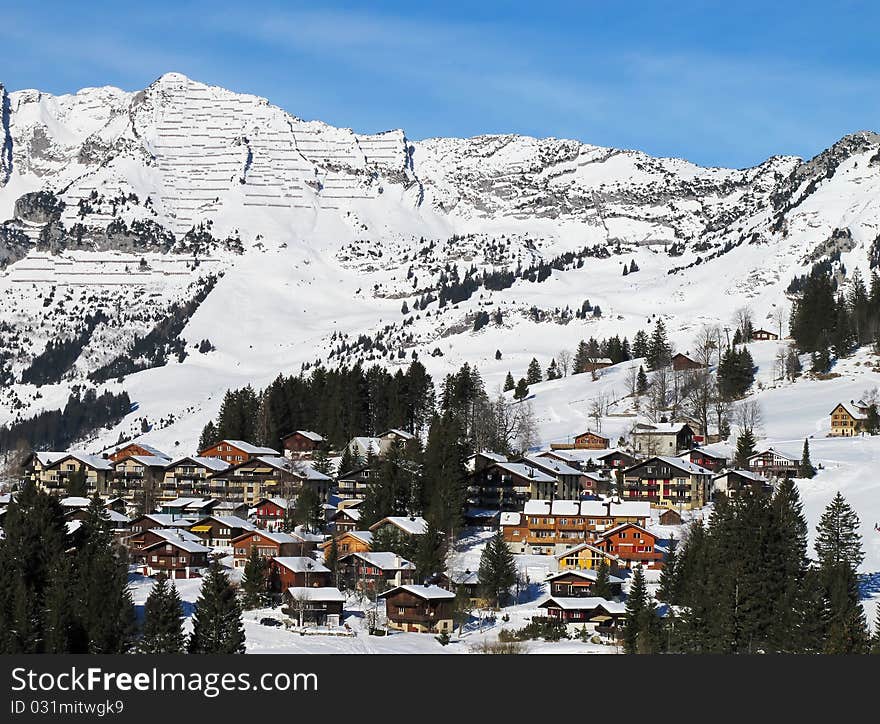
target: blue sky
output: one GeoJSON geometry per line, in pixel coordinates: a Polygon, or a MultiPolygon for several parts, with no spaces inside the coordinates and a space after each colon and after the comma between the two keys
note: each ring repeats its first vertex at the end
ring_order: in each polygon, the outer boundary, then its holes
{"type": "Polygon", "coordinates": [[[34,87],[54,93],[72,92],[84,86],[115,85],[130,90],[143,88],[165,71],[179,71],[197,80],[263,96],[295,115],[369,132],[402,127],[411,138],[509,132],[573,138],[601,145],[641,149],[655,155],[680,156],[705,165],[751,166],[774,154],[814,155],[848,132],[880,128],[880,61],[877,54],[880,2],[745,2],[640,1],[472,2],[221,2],[66,2],[12,3],[0,0],[3,33],[0,45],[0,80],[11,90],[34,87]]]}

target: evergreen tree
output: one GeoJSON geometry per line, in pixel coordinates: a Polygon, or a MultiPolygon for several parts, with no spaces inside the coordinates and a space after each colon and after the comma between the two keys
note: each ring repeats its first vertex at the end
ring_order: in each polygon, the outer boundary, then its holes
{"type": "Polygon", "coordinates": [[[235,591],[217,558],[213,558],[203,581],[199,597],[196,602],[193,615],[193,629],[188,642],[188,653],[221,654],[239,654],[245,652],[245,635],[242,620],[242,613],[235,591]]]}
{"type": "Polygon", "coordinates": [[[217,433],[217,430],[213,421],[209,421],[204,427],[201,433],[198,445],[198,450],[202,451],[216,444],[220,439],[217,433]]]}
{"type": "Polygon", "coordinates": [[[677,556],[675,548],[675,539],[670,539],[668,552],[665,555],[663,567],[661,571],[659,588],[657,594],[657,598],[668,603],[674,603],[677,598],[677,556]]]}
{"type": "Polygon", "coordinates": [[[860,522],[856,513],[839,492],[835,496],[825,509],[817,527],[815,547],[821,566],[827,569],[845,562],[852,571],[856,571],[864,558],[859,530],[860,522]]]}
{"type": "Polygon", "coordinates": [[[817,472],[810,459],[810,455],[808,439],[805,439],[803,449],[802,456],[799,467],[799,476],[802,478],[813,478],[817,472]]]}
{"type": "Polygon", "coordinates": [[[876,606],[876,613],[874,625],[874,634],[871,643],[871,654],[880,654],[880,606],[876,606]]]}
{"type": "Polygon", "coordinates": [[[524,399],[528,396],[529,392],[528,384],[524,378],[520,378],[516,385],[514,392],[514,398],[518,400],[524,399]]]}
{"type": "Polygon", "coordinates": [[[326,451],[322,449],[318,449],[313,454],[311,463],[311,467],[321,473],[332,477],[334,473],[333,465],[328,456],[326,451]]]}
{"type": "Polygon", "coordinates": [[[878,414],[878,409],[876,403],[871,403],[868,407],[864,428],[867,433],[871,435],[876,435],[880,430],[880,414],[878,414]]]}
{"type": "Polygon", "coordinates": [[[87,487],[85,470],[81,468],[72,472],[68,478],[66,488],[66,494],[70,497],[87,497],[87,487]]]}
{"type": "Polygon", "coordinates": [[[737,468],[744,469],[748,469],[748,458],[755,453],[755,440],[753,432],[747,429],[741,432],[737,439],[737,447],[735,457],[735,464],[737,468]]]}
{"type": "Polygon", "coordinates": [[[668,365],[672,356],[672,349],[667,339],[665,326],[659,318],[655,324],[648,344],[647,355],[647,361],[649,369],[656,370],[668,365]]]}
{"type": "Polygon", "coordinates": [[[553,380],[559,378],[560,376],[555,359],[551,359],[551,361],[547,368],[546,375],[546,380],[553,380]]]}
{"type": "Polygon", "coordinates": [[[466,448],[464,440],[464,430],[458,417],[450,411],[434,419],[430,428],[424,455],[424,474],[422,490],[422,500],[427,519],[433,522],[449,541],[455,540],[462,522],[466,499],[467,472],[463,462],[466,456],[466,448]]]}
{"type": "Polygon", "coordinates": [[[294,511],[297,524],[305,526],[310,532],[316,533],[321,531],[324,526],[324,511],[321,499],[314,487],[304,482],[301,487],[296,499],[294,511]]]}
{"type": "Polygon", "coordinates": [[[431,576],[445,572],[447,547],[445,534],[432,519],[428,519],[425,533],[416,538],[415,550],[413,561],[416,567],[416,575],[417,581],[426,581],[431,576]]]}
{"type": "Polygon", "coordinates": [[[145,603],[142,635],[137,647],[138,651],[145,654],[176,654],[184,652],[186,643],[182,625],[183,615],[181,599],[175,585],[160,573],[145,603]]]}
{"type": "Polygon", "coordinates": [[[503,390],[506,392],[515,389],[516,385],[511,373],[510,374],[509,370],[506,376],[504,385],[503,390]]]}
{"type": "Polygon", "coordinates": [[[644,368],[640,365],[638,372],[637,379],[636,388],[637,394],[641,395],[646,393],[648,389],[648,380],[644,368]]]}
{"type": "Polygon", "coordinates": [[[633,338],[632,353],[633,358],[648,358],[648,339],[646,334],[643,330],[639,330],[633,338]]]}
{"type": "Polygon", "coordinates": [[[830,654],[861,654],[868,653],[870,648],[870,638],[863,608],[859,599],[858,583],[855,571],[844,561],[840,563],[823,566],[823,573],[826,589],[826,608],[825,612],[826,630],[824,652],[830,654]]]}
{"type": "Polygon", "coordinates": [[[642,566],[638,565],[633,572],[633,576],[626,602],[626,610],[623,629],[624,652],[630,654],[639,653],[639,641],[644,623],[643,613],[648,607],[648,594],[642,566]]]}
{"type": "Polygon", "coordinates": [[[592,595],[598,597],[608,600],[612,599],[612,589],[610,583],[610,571],[607,558],[603,556],[601,561],[597,570],[597,577],[595,582],[592,587],[592,595]]]}
{"type": "Polygon", "coordinates": [[[55,558],[50,568],[44,603],[45,613],[44,652],[60,654],[67,653],[83,654],[88,652],[88,640],[77,615],[76,600],[71,583],[75,576],[73,556],[63,554],[55,558]]]}
{"type": "Polygon", "coordinates": [[[509,591],[515,582],[517,574],[515,560],[507,544],[504,539],[503,532],[499,529],[486,545],[481,556],[478,572],[478,580],[486,595],[492,602],[495,607],[503,604],[509,595],[509,591]]]}
{"type": "Polygon", "coordinates": [[[244,610],[249,610],[265,606],[268,598],[267,590],[268,578],[268,562],[259,553],[257,547],[252,547],[250,555],[245,565],[241,582],[241,605],[244,610]]]}
{"type": "Polygon", "coordinates": [[[541,382],[543,378],[540,365],[536,358],[532,358],[529,364],[527,371],[526,380],[528,384],[536,384],[541,382]]]}
{"type": "Polygon", "coordinates": [[[324,555],[323,565],[328,568],[333,576],[335,586],[339,588],[339,573],[338,569],[339,555],[338,543],[335,534],[331,539],[324,555]]]}

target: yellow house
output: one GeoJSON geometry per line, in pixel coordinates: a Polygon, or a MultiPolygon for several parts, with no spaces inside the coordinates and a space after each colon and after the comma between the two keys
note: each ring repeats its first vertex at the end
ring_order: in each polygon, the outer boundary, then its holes
{"type": "Polygon", "coordinates": [[[619,563],[618,556],[602,550],[588,543],[582,543],[554,556],[558,564],[558,570],[597,570],[601,564],[603,558],[607,559],[610,571],[617,570],[619,563]]]}
{"type": "Polygon", "coordinates": [[[832,410],[830,436],[854,436],[863,431],[866,422],[869,405],[860,399],[858,402],[840,403],[832,410]]]}

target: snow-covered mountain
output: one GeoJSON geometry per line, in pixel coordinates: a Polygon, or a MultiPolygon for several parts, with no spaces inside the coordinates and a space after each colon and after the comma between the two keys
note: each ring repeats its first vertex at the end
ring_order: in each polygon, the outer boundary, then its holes
{"type": "Polygon", "coordinates": [[[499,384],[508,370],[521,377],[533,355],[546,367],[551,357],[585,338],[634,334],[654,314],[664,319],[678,348],[687,349],[701,323],[729,323],[737,307],[749,305],[758,324],[775,328],[774,311],[791,307],[785,291],[792,278],[830,256],[867,278],[880,236],[880,135],[870,132],[853,133],[810,161],[779,156],[751,169],[702,168],[686,161],[562,140],[507,135],[413,141],[400,129],[369,136],[296,117],[260,98],[205,85],[171,72],[134,94],[106,86],[59,97],[32,90],[0,93],[0,366],[13,381],[0,391],[0,424],[62,405],[73,385],[82,384],[171,314],[180,318],[188,356],[96,384],[127,391],[140,407],[115,429],[102,432],[94,447],[112,443],[122,433],[138,432],[145,416],[155,443],[189,452],[227,387],[265,384],[280,372],[297,372],[303,363],[365,360],[401,366],[417,355],[432,373],[444,373],[467,361],[477,363],[490,386],[499,384]],[[48,342],[77,338],[83,342],[63,380],[38,387],[21,379],[48,342]],[[452,290],[456,276],[474,284],[441,308],[438,298],[442,281],[452,290]],[[602,309],[602,316],[576,316],[586,300],[602,309]],[[513,272],[504,282],[484,280],[480,273],[513,272]],[[480,312],[490,312],[492,321],[473,331],[480,312]],[[195,349],[208,339],[214,351],[195,349]],[[639,271],[622,275],[634,260],[639,271]],[[536,270],[552,264],[549,276],[536,270]]]}

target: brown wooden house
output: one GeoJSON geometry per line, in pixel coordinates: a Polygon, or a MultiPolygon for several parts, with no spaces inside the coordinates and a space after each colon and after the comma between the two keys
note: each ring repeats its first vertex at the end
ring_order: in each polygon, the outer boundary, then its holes
{"type": "Polygon", "coordinates": [[[272,448],[254,445],[242,440],[223,440],[198,452],[198,456],[218,458],[223,460],[231,465],[237,464],[258,456],[279,456],[279,452],[272,448]]]}
{"type": "Polygon", "coordinates": [[[779,339],[779,335],[771,331],[763,329],[758,329],[752,331],[752,340],[756,341],[777,340],[779,339]]]}
{"type": "Polygon", "coordinates": [[[620,564],[632,569],[640,564],[647,568],[661,568],[664,556],[663,552],[656,549],[657,536],[639,525],[626,523],[605,532],[593,543],[599,549],[604,550],[617,556],[620,564]]]}
{"type": "Polygon", "coordinates": [[[677,371],[684,371],[689,370],[704,369],[704,365],[700,362],[691,358],[687,355],[682,353],[677,353],[671,357],[672,370],[677,371]]]}
{"type": "Polygon", "coordinates": [[[131,442],[119,448],[109,455],[108,459],[113,462],[117,462],[129,456],[158,457],[163,458],[170,461],[170,456],[154,447],[144,443],[131,442]]]}
{"type": "Polygon", "coordinates": [[[302,457],[310,455],[320,448],[325,442],[324,438],[317,433],[306,430],[298,430],[281,437],[283,453],[286,457],[302,457]]]}
{"type": "Polygon", "coordinates": [[[291,587],[284,590],[282,612],[294,620],[298,625],[313,624],[319,626],[339,626],[342,622],[343,611],[345,596],[337,587],[291,587]]]}
{"type": "MultiPolygon", "coordinates": [[[[372,542],[372,532],[361,530],[348,530],[335,537],[338,555],[341,556],[350,553],[361,553],[370,551],[372,542]]],[[[330,548],[332,543],[329,539],[318,546],[326,553],[330,548]]]]}
{"type": "Polygon", "coordinates": [[[453,602],[455,594],[437,586],[411,585],[400,585],[379,595],[385,600],[386,616],[389,627],[403,631],[426,633],[451,633],[453,628],[453,602]]]}
{"type": "Polygon", "coordinates": [[[248,521],[234,516],[227,516],[211,515],[199,519],[188,529],[199,537],[206,545],[216,547],[226,547],[231,545],[231,541],[243,535],[247,532],[255,530],[255,526],[248,521]]]}
{"type": "Polygon", "coordinates": [[[251,554],[251,550],[255,548],[261,557],[268,559],[289,556],[308,556],[315,548],[314,543],[294,534],[279,532],[270,532],[258,529],[244,533],[231,541],[234,553],[234,564],[235,568],[244,567],[251,554]]]}
{"type": "MultiPolygon", "coordinates": [[[[579,569],[575,568],[560,571],[550,575],[544,580],[549,586],[551,596],[576,597],[587,597],[593,595],[593,589],[598,577],[598,572],[594,569],[579,569]]],[[[609,574],[609,584],[613,596],[621,596],[623,579],[609,574]]]]}
{"type": "Polygon", "coordinates": [[[311,557],[303,556],[282,556],[271,559],[269,566],[269,578],[273,591],[282,593],[292,587],[323,587],[331,585],[332,572],[328,568],[311,557]]]}
{"type": "Polygon", "coordinates": [[[170,538],[148,546],[143,550],[145,574],[151,576],[163,573],[170,578],[188,578],[200,576],[202,572],[208,565],[208,559],[211,549],[199,543],[182,538],[170,538]]]}

